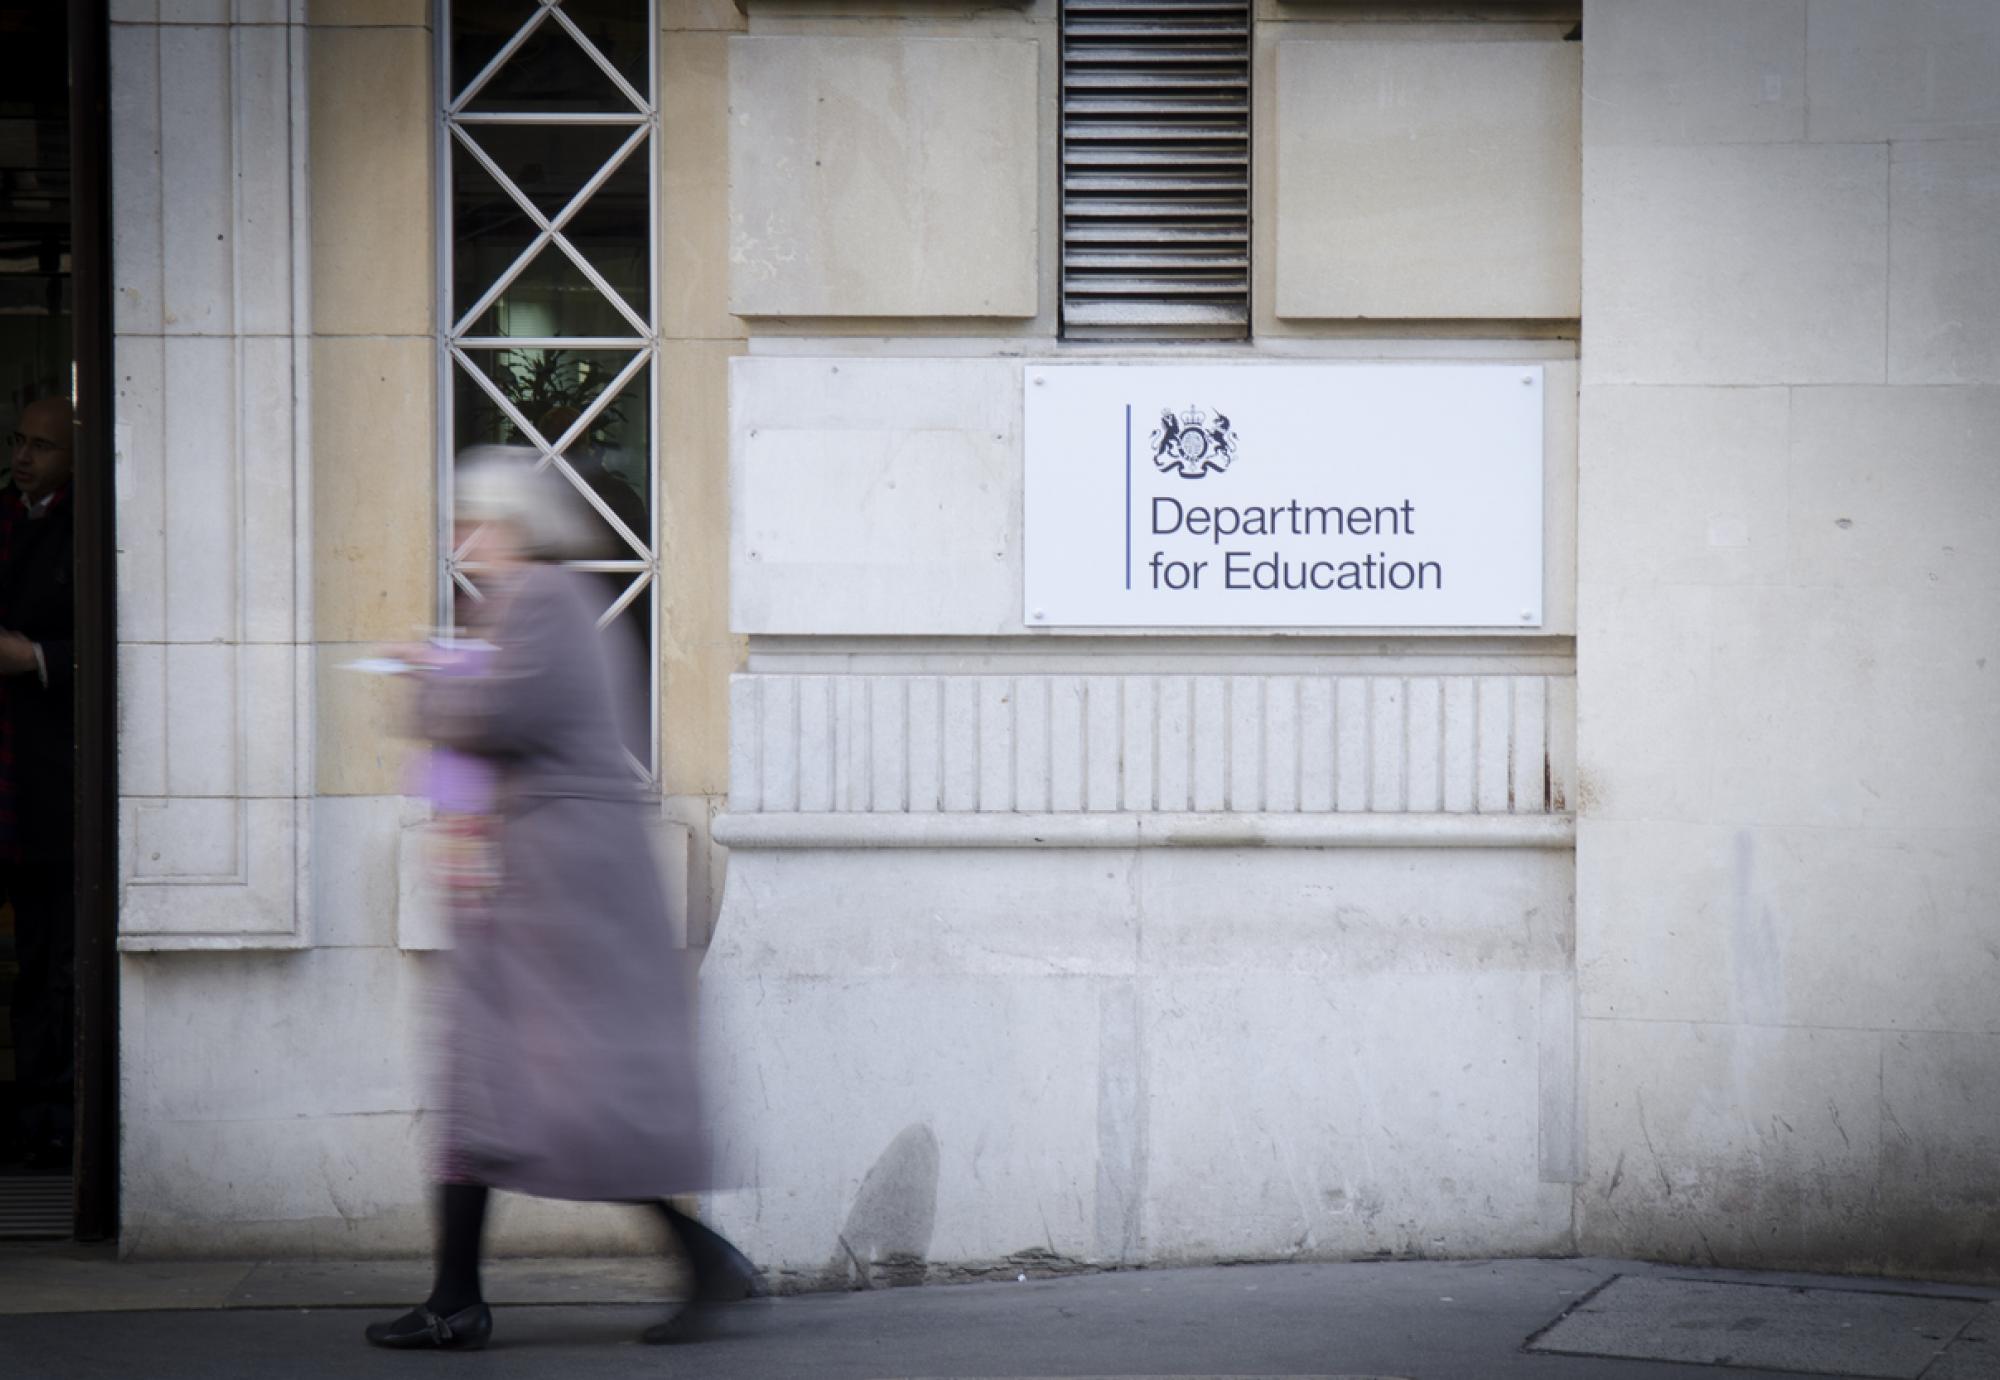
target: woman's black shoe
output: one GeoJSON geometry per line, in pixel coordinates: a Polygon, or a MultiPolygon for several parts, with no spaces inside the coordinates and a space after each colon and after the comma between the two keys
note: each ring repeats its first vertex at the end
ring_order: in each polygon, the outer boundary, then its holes
{"type": "Polygon", "coordinates": [[[366,1340],[372,1344],[393,1349],[453,1349],[476,1350],[484,1347],[491,1333],[492,1317],[490,1308],[482,1302],[470,1305],[447,1316],[442,1316],[424,1304],[394,1320],[371,1324],[366,1329],[366,1340]]]}

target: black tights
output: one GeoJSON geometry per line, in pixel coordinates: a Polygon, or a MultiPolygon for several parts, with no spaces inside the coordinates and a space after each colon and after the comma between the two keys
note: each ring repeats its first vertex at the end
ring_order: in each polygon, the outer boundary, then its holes
{"type": "MultiPolygon", "coordinates": [[[[447,1317],[482,1300],[480,1274],[483,1234],[491,1190],[484,1184],[456,1182],[440,1185],[440,1241],[434,1289],[426,1304],[433,1312],[447,1317]]],[[[738,1253],[724,1237],[684,1214],[663,1199],[640,1203],[661,1216],[670,1234],[688,1256],[694,1274],[696,1298],[707,1299],[725,1295],[736,1281],[738,1253]]]]}
{"type": "Polygon", "coordinates": [[[440,1241],[434,1287],[427,1304],[433,1312],[446,1317],[481,1301],[480,1266],[484,1225],[491,1190],[484,1184],[456,1182],[440,1185],[440,1241]]]}

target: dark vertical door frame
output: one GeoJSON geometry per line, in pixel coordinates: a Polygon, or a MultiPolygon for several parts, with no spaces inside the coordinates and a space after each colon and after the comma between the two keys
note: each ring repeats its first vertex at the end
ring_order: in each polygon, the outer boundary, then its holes
{"type": "Polygon", "coordinates": [[[108,0],[68,0],[71,122],[73,346],[76,370],[75,508],[76,888],[75,1232],[81,1240],[105,1239],[117,1233],[117,903],[116,660],[113,424],[115,397],[112,324],[108,0]]]}

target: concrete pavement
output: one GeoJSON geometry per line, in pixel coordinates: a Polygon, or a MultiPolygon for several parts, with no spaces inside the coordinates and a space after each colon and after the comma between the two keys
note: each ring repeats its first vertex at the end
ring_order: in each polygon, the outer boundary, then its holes
{"type": "Polygon", "coordinates": [[[694,1347],[651,1349],[633,1340],[664,1309],[652,1300],[674,1284],[665,1266],[645,1261],[501,1261],[487,1276],[497,1315],[493,1347],[474,1360],[378,1352],[361,1344],[362,1323],[422,1294],[421,1263],[122,1264],[74,1247],[0,1252],[0,1377],[98,1377],[403,1377],[441,1364],[486,1378],[693,1376],[723,1380],[887,1380],[906,1377],[1408,1377],[1412,1380],[1738,1380],[1802,1373],[1904,1380],[2000,1380],[2000,1290],[1894,1281],[1741,1273],[1593,1259],[1305,1264],[1159,1270],[762,1300],[731,1308],[724,1337],[694,1347]]]}

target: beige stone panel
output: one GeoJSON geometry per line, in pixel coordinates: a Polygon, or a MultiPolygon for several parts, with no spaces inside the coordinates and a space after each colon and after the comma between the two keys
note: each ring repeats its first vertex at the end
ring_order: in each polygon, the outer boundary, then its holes
{"type": "Polygon", "coordinates": [[[351,670],[348,663],[380,654],[380,643],[325,643],[316,647],[315,736],[317,794],[328,796],[371,796],[395,794],[405,790],[408,762],[416,744],[408,737],[409,687],[402,679],[351,670]]]}
{"type": "Polygon", "coordinates": [[[746,334],[742,320],[729,312],[729,98],[727,38],[720,33],[671,30],[663,34],[660,79],[661,331],[668,338],[736,338],[746,334]]]}
{"type": "Polygon", "coordinates": [[[1580,830],[1577,856],[1578,976],[1587,1016],[1861,1028],[2000,1030],[2000,1012],[1993,1000],[1990,922],[2000,891],[1990,864],[2000,829],[1773,829],[1652,821],[1591,820],[1580,830]]]}
{"type": "Polygon", "coordinates": [[[2000,136],[1977,141],[1901,143],[1891,146],[1891,217],[1889,311],[1889,380],[1897,384],[2000,383],[2000,136]]]}
{"type": "Polygon", "coordinates": [[[1809,0],[1808,54],[1808,137],[1817,141],[1842,142],[1979,137],[2000,132],[2000,7],[1986,0],[1809,0]]]}
{"type": "Polygon", "coordinates": [[[432,142],[435,136],[429,34],[420,29],[328,28],[309,34],[311,114],[313,320],[320,334],[419,334],[431,331],[434,312],[432,142]]]}
{"type": "Polygon", "coordinates": [[[1656,388],[1602,387],[1585,390],[1582,402],[1582,441],[1591,462],[1583,477],[1580,570],[1585,580],[1610,583],[1729,584],[1781,582],[1786,575],[1788,551],[1787,446],[1790,393],[1784,389],[1656,388]]]}
{"type": "Polygon", "coordinates": [[[1284,40],[1276,51],[1276,311],[1291,318],[1570,318],[1578,314],[1581,47],[1565,43],[1417,43],[1284,40]]]}
{"type": "Polygon", "coordinates": [[[1886,1132],[1880,1085],[1882,1038],[1871,1032],[1783,1029],[1586,1020],[1582,1030],[1587,1178],[1577,1194],[1578,1247],[1586,1252],[1731,1265],[1865,1267],[1877,1260],[1882,1239],[1880,1161],[1886,1132]]]}
{"type": "Polygon", "coordinates": [[[1584,303],[1591,336],[1583,354],[1585,383],[1736,384],[1879,382],[1883,378],[1888,246],[1887,148],[1881,146],[1747,145],[1593,148],[1585,156],[1584,303]]]}
{"type": "Polygon", "coordinates": [[[1034,40],[739,36],[730,39],[730,296],[732,309],[743,315],[1033,317],[1037,308],[1041,111],[1038,43],[1034,40]]]}
{"type": "Polygon", "coordinates": [[[1760,142],[1798,140],[1805,134],[1806,0],[1680,0],[1672,5],[1653,0],[1600,0],[1591,6],[1585,74],[1585,142],[1592,145],[1760,142]]]}
{"type": "Polygon", "coordinates": [[[1635,587],[1584,582],[1579,586],[1577,742],[1579,814],[1600,819],[1702,819],[1707,817],[1711,786],[1711,750],[1707,732],[1717,693],[1710,662],[1716,592],[1701,586],[1635,587]]]}
{"type": "Polygon", "coordinates": [[[434,346],[425,338],[319,338],[312,342],[315,565],[315,626],[318,637],[329,641],[404,640],[433,619],[436,473],[433,457],[434,346]]]}
{"type": "Polygon", "coordinates": [[[720,795],[728,789],[729,675],[741,666],[746,641],[729,629],[729,405],[728,360],[744,348],[729,342],[667,343],[662,347],[661,520],[662,643],[661,648],[663,789],[670,795],[720,795]]]}
{"type": "Polygon", "coordinates": [[[408,27],[429,28],[432,19],[433,0],[308,0],[308,24],[317,27],[408,27]]]}
{"type": "Polygon", "coordinates": [[[1910,589],[1991,602],[2000,589],[2000,388],[1934,388],[1837,388],[1798,390],[1794,396],[1789,476],[1792,497],[1791,576],[1802,585],[1910,589]]]}
{"type": "Polygon", "coordinates": [[[2000,673],[2000,628],[1990,596],[1949,598],[1918,590],[1821,589],[1750,588],[1716,596],[1710,718],[1683,726],[1709,735],[1715,765],[1711,818],[1732,823],[1818,827],[1930,828],[2000,827],[2000,717],[1993,713],[1995,673],[2000,673]]]}
{"type": "Polygon", "coordinates": [[[694,31],[744,32],[749,26],[744,8],[735,0],[660,0],[659,12],[662,29],[669,32],[694,31]]]}

